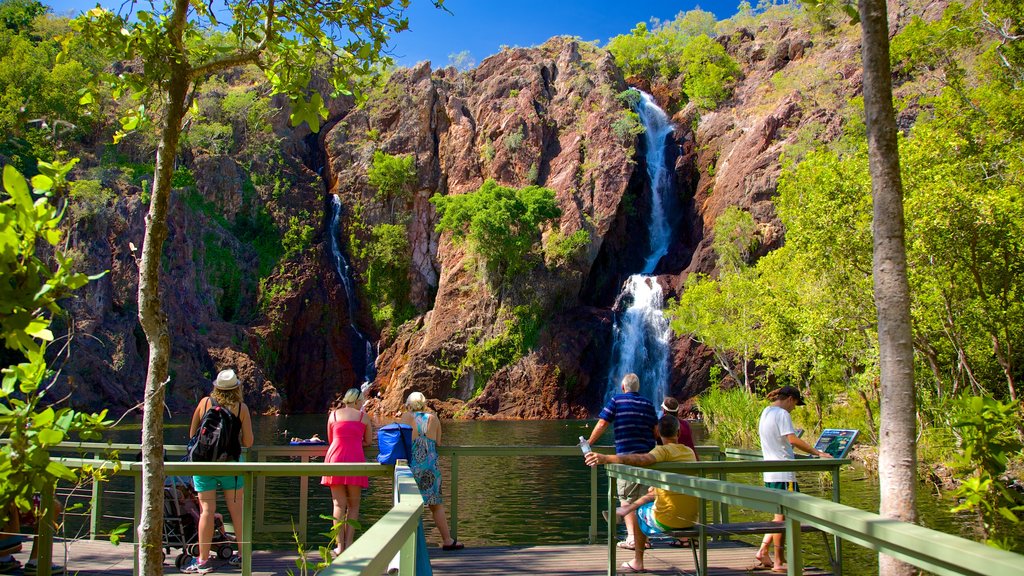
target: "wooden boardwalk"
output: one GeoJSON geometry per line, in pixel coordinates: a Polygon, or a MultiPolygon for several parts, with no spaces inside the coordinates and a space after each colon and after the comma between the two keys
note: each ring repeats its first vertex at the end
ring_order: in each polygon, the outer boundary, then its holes
{"type": "MultiPolygon", "coordinates": [[[[538,545],[534,546],[470,547],[458,552],[443,552],[437,548],[431,548],[431,563],[436,576],[469,575],[480,576],[514,574],[565,576],[595,576],[605,574],[607,561],[605,545],[538,545]]],[[[92,575],[128,576],[132,574],[132,547],[130,543],[114,546],[105,541],[82,540],[70,542],[56,541],[53,549],[54,561],[67,567],[69,574],[92,575]]],[[[769,575],[770,571],[753,572],[747,569],[752,563],[754,548],[741,542],[712,543],[709,549],[709,574],[716,576],[745,576],[751,574],[769,575]]],[[[660,576],[691,575],[695,573],[690,550],[658,546],[645,552],[645,566],[649,574],[660,576]]],[[[284,576],[289,569],[295,571],[296,552],[275,549],[271,551],[255,551],[253,555],[253,574],[257,576],[284,576]]],[[[179,551],[175,550],[164,565],[164,574],[175,574],[174,559],[179,551]]],[[[224,562],[214,573],[239,574],[240,570],[224,562]]],[[[618,564],[632,558],[632,552],[621,550],[617,557],[618,564]]],[[[829,574],[820,570],[809,568],[803,573],[808,576],[829,574]]],[[[15,556],[23,563],[29,558],[26,550],[15,556]]],[[[21,575],[20,570],[10,574],[21,575]]]]}

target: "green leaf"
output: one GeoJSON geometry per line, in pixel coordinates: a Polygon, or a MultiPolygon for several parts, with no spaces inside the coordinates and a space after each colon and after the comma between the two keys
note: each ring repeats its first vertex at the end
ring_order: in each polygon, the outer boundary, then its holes
{"type": "Polygon", "coordinates": [[[3,175],[3,182],[5,190],[10,194],[20,208],[25,211],[31,211],[33,204],[25,179],[11,164],[7,164],[4,168],[3,175]]]}
{"type": "Polygon", "coordinates": [[[44,429],[39,431],[39,441],[45,446],[59,444],[64,438],[64,433],[58,430],[50,429],[44,429]]]}
{"type": "Polygon", "coordinates": [[[45,467],[45,472],[57,478],[71,482],[76,480],[75,474],[67,467],[63,464],[59,462],[51,460],[45,467]]]}
{"type": "Polygon", "coordinates": [[[79,100],[79,105],[84,106],[94,104],[95,100],[93,95],[91,91],[85,91],[81,96],[79,100]]]}

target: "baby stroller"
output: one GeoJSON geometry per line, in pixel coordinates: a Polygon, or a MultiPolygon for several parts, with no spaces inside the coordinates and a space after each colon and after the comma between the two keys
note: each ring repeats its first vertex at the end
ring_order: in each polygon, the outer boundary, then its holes
{"type": "MultiPolygon", "coordinates": [[[[198,526],[200,514],[200,506],[198,496],[189,480],[170,476],[164,488],[164,501],[163,544],[166,556],[175,548],[179,549],[183,552],[175,559],[175,566],[179,571],[189,564],[192,557],[198,556],[198,526]]],[[[216,513],[214,535],[211,551],[224,560],[231,558],[232,554],[233,535],[226,533],[221,515],[216,513]]]]}

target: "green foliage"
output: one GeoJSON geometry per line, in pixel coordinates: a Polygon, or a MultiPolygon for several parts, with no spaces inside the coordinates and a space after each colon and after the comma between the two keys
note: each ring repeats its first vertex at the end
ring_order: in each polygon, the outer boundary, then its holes
{"type": "Polygon", "coordinates": [[[504,145],[507,151],[514,152],[521,148],[525,138],[525,136],[521,129],[517,129],[517,130],[508,134],[504,139],[504,145]]]}
{"type": "MultiPolygon", "coordinates": [[[[456,369],[453,378],[454,383],[471,372],[475,385],[475,394],[479,394],[494,374],[503,367],[513,364],[527,353],[536,345],[541,325],[540,309],[535,306],[516,306],[504,320],[504,331],[495,337],[478,342],[471,342],[467,349],[465,356],[456,369]]],[[[505,314],[503,309],[499,314],[499,321],[505,314]]]]}
{"type": "Polygon", "coordinates": [[[231,245],[226,243],[221,236],[213,232],[209,232],[203,236],[205,272],[207,280],[213,291],[212,295],[220,317],[226,321],[230,321],[234,319],[240,307],[242,276],[241,268],[231,245]]]}
{"type": "Polygon", "coordinates": [[[196,182],[193,174],[190,169],[184,167],[176,168],[172,174],[171,183],[172,188],[182,188],[195,186],[196,182]]]}
{"type": "Polygon", "coordinates": [[[381,224],[372,229],[371,238],[366,248],[367,262],[366,287],[374,319],[378,326],[388,325],[395,328],[414,316],[415,311],[409,300],[410,283],[411,253],[406,226],[398,224],[381,224]]]}
{"type": "Polygon", "coordinates": [[[436,206],[439,218],[436,228],[438,232],[450,232],[456,242],[466,241],[471,252],[485,261],[488,271],[497,274],[499,278],[512,277],[528,270],[531,264],[528,257],[539,240],[539,226],[561,215],[552,190],[536,186],[528,186],[517,190],[501,186],[492,180],[487,180],[476,192],[453,196],[434,195],[430,201],[436,206]]]}
{"type": "Polygon", "coordinates": [[[729,206],[717,219],[714,226],[714,238],[712,246],[718,256],[718,269],[724,273],[736,272],[747,266],[751,253],[757,246],[759,242],[757,225],[750,213],[735,206],[729,206]]]}
{"type": "Polygon", "coordinates": [[[616,120],[613,121],[611,129],[621,144],[628,145],[634,143],[637,137],[644,133],[645,129],[637,113],[631,110],[623,110],[618,113],[616,120]]]}
{"type": "Polygon", "coordinates": [[[725,51],[724,47],[705,34],[695,38],[683,49],[680,59],[680,67],[684,72],[683,89],[690,101],[695,102],[700,109],[711,110],[731,95],[731,84],[739,78],[742,73],[738,65],[725,51]]]}
{"type": "Polygon", "coordinates": [[[50,327],[52,317],[62,312],[56,303],[92,279],[70,271],[72,263],[57,247],[61,242],[60,216],[47,197],[55,190],[63,191],[66,187],[65,175],[73,163],[65,165],[47,165],[46,171],[32,179],[32,189],[20,173],[8,164],[3,171],[4,198],[0,203],[0,265],[5,281],[0,284],[0,332],[9,353],[4,355],[3,378],[0,387],[0,436],[8,441],[0,445],[0,523],[7,519],[12,502],[23,512],[31,509],[33,493],[50,489],[58,479],[76,481],[76,475],[64,465],[49,460],[49,448],[76,434],[81,440],[98,439],[100,430],[110,424],[105,419],[106,411],[91,415],[49,405],[44,397],[55,375],[48,370],[45,357],[47,344],[55,339],[50,327]],[[37,248],[44,245],[53,248],[57,268],[53,271],[37,254],[37,248]]]}
{"type": "Polygon", "coordinates": [[[1019,454],[1023,448],[1018,431],[1022,424],[1020,410],[1014,403],[1003,403],[988,397],[976,396],[964,399],[964,419],[952,425],[961,432],[961,452],[957,461],[960,472],[968,475],[954,493],[962,502],[953,511],[972,510],[977,514],[986,543],[995,547],[1019,552],[1024,544],[1014,533],[1024,516],[1024,498],[1006,486],[1004,476],[1009,458],[1019,454]]]}
{"type": "Polygon", "coordinates": [[[413,155],[394,156],[378,150],[374,152],[372,163],[367,174],[369,184],[377,189],[376,198],[385,203],[390,204],[392,217],[394,219],[396,202],[407,202],[417,181],[417,177],[415,159],[413,155]]]}
{"type": "Polygon", "coordinates": [[[650,29],[645,23],[638,23],[629,34],[613,37],[606,47],[613,55],[617,64],[627,76],[637,76],[651,80],[671,81],[681,73],[680,60],[687,45],[700,35],[710,36],[714,34],[715,19],[712,13],[697,9],[684,12],[680,12],[674,20],[662,23],[654,21],[650,29]]]}
{"type": "Polygon", "coordinates": [[[0,24],[10,30],[17,32],[28,31],[33,21],[38,17],[49,12],[50,8],[35,0],[3,0],[0,4],[0,24]]]}
{"type": "Polygon", "coordinates": [[[283,259],[288,260],[300,254],[309,248],[312,244],[312,240],[316,230],[308,223],[311,219],[309,214],[304,211],[298,216],[290,216],[288,223],[288,228],[285,232],[281,241],[282,248],[284,252],[283,259]]]}
{"type": "Polygon", "coordinates": [[[99,223],[107,221],[111,214],[116,197],[113,191],[103,187],[98,180],[79,180],[70,183],[68,208],[72,217],[73,221],[92,227],[99,223]]]}
{"type": "Polygon", "coordinates": [[[703,416],[712,442],[721,446],[731,446],[747,448],[758,448],[758,428],[760,416],[764,404],[740,388],[734,388],[725,390],[713,385],[697,396],[696,402],[703,416]]]}
{"type": "Polygon", "coordinates": [[[260,206],[255,215],[251,218],[240,211],[232,228],[232,232],[242,244],[250,246],[255,250],[258,258],[258,277],[263,278],[270,274],[284,253],[281,241],[281,236],[272,218],[264,206],[260,206]]]}
{"type": "Polygon", "coordinates": [[[200,122],[191,126],[184,139],[184,144],[198,151],[208,154],[218,155],[225,154],[231,150],[234,144],[232,126],[215,122],[200,122]]]}
{"type": "Polygon", "coordinates": [[[582,229],[568,235],[563,235],[560,230],[555,230],[550,233],[544,243],[545,260],[555,266],[563,266],[581,258],[586,254],[586,250],[590,244],[590,234],[582,229]]]}

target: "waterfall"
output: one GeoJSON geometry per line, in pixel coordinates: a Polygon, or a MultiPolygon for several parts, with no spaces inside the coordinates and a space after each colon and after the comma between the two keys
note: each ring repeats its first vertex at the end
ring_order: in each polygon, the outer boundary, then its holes
{"type": "Polygon", "coordinates": [[[332,214],[329,228],[330,246],[336,273],[345,290],[351,332],[353,336],[353,365],[358,369],[358,356],[362,351],[363,369],[363,380],[362,387],[364,391],[376,376],[375,365],[376,355],[373,343],[359,329],[356,324],[358,305],[353,282],[351,267],[341,248],[339,239],[342,204],[339,196],[335,193],[332,197],[332,214]]]}
{"type": "Polygon", "coordinates": [[[616,302],[629,303],[625,311],[616,315],[610,371],[605,394],[606,400],[620,392],[621,378],[628,373],[637,373],[641,382],[640,393],[659,407],[668,390],[669,348],[670,326],[663,313],[663,292],[655,277],[651,276],[660,260],[667,253],[672,235],[671,218],[666,209],[673,187],[666,161],[666,138],[674,129],[665,112],[660,109],[649,94],[642,93],[637,112],[645,129],[646,159],[651,195],[649,222],[649,249],[644,261],[643,273],[629,276],[616,302]]]}

